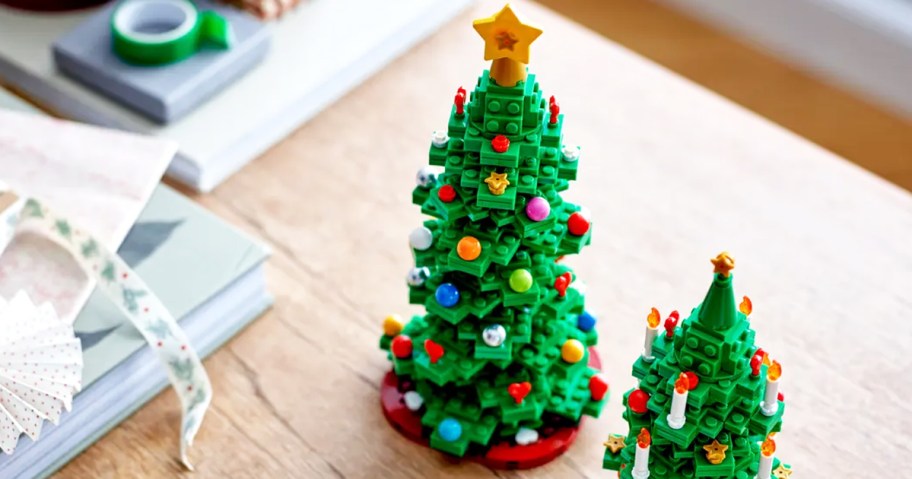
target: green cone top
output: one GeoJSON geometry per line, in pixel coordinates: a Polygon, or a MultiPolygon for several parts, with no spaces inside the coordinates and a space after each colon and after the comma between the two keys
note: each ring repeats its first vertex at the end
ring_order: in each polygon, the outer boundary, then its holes
{"type": "Polygon", "coordinates": [[[738,318],[732,282],[732,277],[730,272],[734,267],[734,260],[725,251],[712,260],[715,270],[714,279],[701,305],[698,315],[698,322],[713,330],[726,330],[733,326],[738,318]]]}

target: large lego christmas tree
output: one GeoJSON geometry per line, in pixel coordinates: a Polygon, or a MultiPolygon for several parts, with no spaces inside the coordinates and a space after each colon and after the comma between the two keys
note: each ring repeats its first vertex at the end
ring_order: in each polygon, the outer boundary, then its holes
{"type": "Polygon", "coordinates": [[[542,31],[520,22],[508,5],[494,16],[475,21],[474,27],[485,40],[485,59],[493,61],[490,70],[483,72],[469,98],[461,87],[457,92],[446,131],[433,133],[428,166],[419,171],[412,199],[431,218],[409,236],[416,265],[408,274],[410,303],[424,305],[427,313],[404,324],[396,315],[386,319],[380,345],[388,351],[394,367],[386,385],[397,389],[383,393],[386,416],[407,435],[426,438],[432,447],[460,457],[467,454],[483,456],[499,445],[499,458],[490,463],[506,467],[529,467],[545,462],[566,449],[583,414],[597,416],[607,398],[608,385],[589,364],[594,362],[588,347],[596,344],[595,318],[584,310],[584,299],[571,268],[559,262],[564,255],[579,253],[590,241],[591,224],[578,206],[564,201],[560,194],[577,175],[579,148],[562,143],[563,116],[554,97],[546,100],[534,76],[526,73],[530,45],[542,31]],[[420,417],[420,427],[411,426],[397,413],[420,417]],[[399,400],[405,407],[393,413],[399,400]]]}
{"type": "Polygon", "coordinates": [[[633,374],[639,381],[639,386],[624,395],[625,418],[629,424],[628,436],[611,435],[605,445],[604,468],[618,471],[622,479],[645,479],[724,478],[753,479],[788,478],[791,474],[790,467],[775,458],[775,442],[770,437],[781,428],[784,403],[778,389],[781,366],[754,344],[755,335],[748,320],[753,306],[746,296],[736,309],[731,274],[735,262],[726,252],[711,260],[715,268],[713,281],[703,302],[678,326],[678,312],[673,312],[665,321],[665,334],[658,335],[660,316],[654,307],[648,316],[644,352],[633,365],[633,374]]]}

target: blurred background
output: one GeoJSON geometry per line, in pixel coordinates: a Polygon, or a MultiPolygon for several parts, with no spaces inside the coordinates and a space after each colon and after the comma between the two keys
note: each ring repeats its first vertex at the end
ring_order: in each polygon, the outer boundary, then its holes
{"type": "Polygon", "coordinates": [[[912,190],[912,8],[911,0],[640,0],[536,0],[542,4],[582,24],[608,38],[842,156],[908,190],[912,190]]]}

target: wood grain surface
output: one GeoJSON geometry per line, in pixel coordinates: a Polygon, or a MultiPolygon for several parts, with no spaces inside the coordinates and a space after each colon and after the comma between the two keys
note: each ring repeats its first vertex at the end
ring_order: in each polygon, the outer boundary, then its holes
{"type": "Polygon", "coordinates": [[[206,361],[216,391],[213,405],[192,452],[198,472],[186,474],[176,464],[178,412],[174,395],[167,390],[63,469],[59,477],[338,477],[355,478],[614,477],[601,469],[602,443],[609,432],[625,432],[619,396],[634,384],[629,368],[642,347],[643,324],[650,307],[688,311],[700,302],[711,280],[710,257],[726,248],[736,257],[735,288],[753,299],[758,343],[782,362],[787,411],[778,453],[795,467],[795,477],[899,477],[912,468],[912,381],[910,377],[912,337],[912,196],[836,156],[532,3],[518,2],[522,13],[546,31],[533,47],[532,66],[546,94],[556,94],[566,115],[565,136],[582,145],[581,176],[566,196],[593,211],[594,244],[570,262],[589,287],[588,306],[599,315],[600,349],[614,393],[600,420],[588,420],[575,446],[557,462],[533,471],[497,472],[469,463],[459,463],[403,439],[387,425],[379,409],[378,382],[390,366],[377,345],[382,317],[391,312],[410,313],[404,276],[411,264],[406,235],[422,218],[409,199],[416,169],[425,165],[430,132],[444,125],[457,86],[471,87],[486,63],[470,20],[496,11],[500,4],[487,1],[449,25],[289,137],[209,195],[196,198],[204,206],[271,244],[275,251],[267,269],[276,307],[206,361]]]}

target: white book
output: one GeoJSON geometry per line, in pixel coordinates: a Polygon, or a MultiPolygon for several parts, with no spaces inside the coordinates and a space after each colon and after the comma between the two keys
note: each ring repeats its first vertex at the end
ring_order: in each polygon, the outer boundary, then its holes
{"type": "Polygon", "coordinates": [[[168,170],[169,175],[200,191],[209,191],[227,177],[284,137],[300,124],[320,111],[469,5],[472,0],[310,0],[273,23],[271,51],[260,65],[179,121],[168,125],[159,125],[70,79],[57,72],[52,60],[51,46],[55,40],[93,14],[95,10],[53,15],[23,12],[0,7],[0,78],[16,87],[35,101],[68,118],[175,140],[181,149],[168,170]]]}

